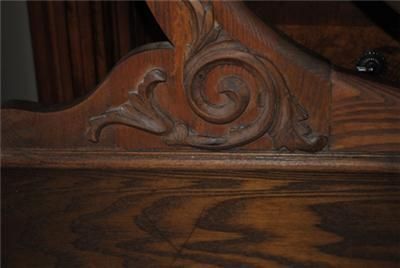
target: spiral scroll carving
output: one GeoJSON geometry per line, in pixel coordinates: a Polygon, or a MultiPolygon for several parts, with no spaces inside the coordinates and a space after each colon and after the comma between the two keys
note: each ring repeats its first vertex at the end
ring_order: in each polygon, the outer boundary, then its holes
{"type": "Polygon", "coordinates": [[[258,99],[256,107],[258,114],[254,121],[250,122],[246,125],[241,125],[230,129],[223,137],[224,142],[220,144],[213,143],[210,145],[204,144],[204,137],[201,144],[196,144],[199,146],[226,148],[247,143],[263,135],[271,126],[275,112],[275,108],[274,101],[276,97],[276,89],[278,81],[271,75],[270,69],[275,72],[274,68],[269,62],[258,59],[244,48],[233,41],[222,40],[220,43],[215,44],[209,49],[205,48],[188,62],[185,69],[185,88],[188,101],[195,112],[202,118],[208,122],[222,124],[228,123],[236,119],[242,115],[248,107],[249,101],[251,95],[258,99]],[[234,76],[222,77],[225,87],[219,87],[219,93],[227,95],[228,101],[221,105],[214,105],[207,102],[204,92],[204,83],[206,76],[213,67],[227,65],[237,66],[244,69],[253,76],[257,84],[257,89],[250,89],[247,82],[242,77],[234,76]]]}
{"type": "Polygon", "coordinates": [[[195,114],[208,123],[223,125],[227,124],[228,128],[224,134],[219,136],[212,136],[199,133],[185,122],[169,117],[167,113],[162,110],[152,96],[157,83],[165,81],[167,75],[161,70],[152,70],[145,75],[144,80],[139,86],[140,90],[131,93],[130,101],[120,106],[130,113],[121,113],[121,108],[113,108],[101,115],[90,120],[91,124],[89,133],[96,133],[92,138],[98,136],[101,128],[108,124],[115,123],[122,123],[146,130],[157,135],[161,135],[167,144],[189,146],[206,149],[227,149],[247,144],[267,134],[271,137],[275,149],[285,148],[289,150],[319,151],[327,144],[327,137],[314,135],[306,122],[308,116],[305,110],[291,93],[283,77],[276,66],[268,59],[255,53],[237,41],[231,39],[214,19],[211,3],[203,3],[199,1],[184,1],[192,16],[193,38],[186,55],[184,70],[184,87],[187,100],[195,114]],[[221,103],[212,103],[207,96],[207,79],[211,72],[222,66],[235,67],[252,76],[253,83],[248,82],[248,78],[237,73],[221,75],[214,87],[218,93],[225,96],[221,103]],[[235,124],[249,109],[253,109],[255,116],[246,123],[235,124]],[[129,124],[130,117],[135,119],[129,124]],[[101,124],[95,123],[101,119],[101,124]]]}

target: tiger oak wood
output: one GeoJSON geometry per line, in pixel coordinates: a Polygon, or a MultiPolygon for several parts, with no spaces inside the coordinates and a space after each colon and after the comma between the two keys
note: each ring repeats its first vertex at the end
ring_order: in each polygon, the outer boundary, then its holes
{"type": "Polygon", "coordinates": [[[378,173],[363,174],[314,172],[239,171],[198,171],[144,170],[126,171],[93,169],[89,170],[79,169],[32,169],[10,168],[5,171],[2,190],[7,199],[3,202],[4,220],[6,263],[12,267],[248,267],[398,267],[400,250],[399,231],[400,187],[398,174],[378,173]]]}
{"type": "Polygon", "coordinates": [[[400,263],[399,211],[400,149],[400,89],[345,73],[308,54],[258,19],[240,2],[214,1],[147,1],[161,28],[171,41],[147,45],[133,51],[123,59],[94,91],[71,106],[48,111],[16,105],[2,108],[2,212],[3,218],[2,263],[8,267],[335,267],[398,267],[400,263]]]}

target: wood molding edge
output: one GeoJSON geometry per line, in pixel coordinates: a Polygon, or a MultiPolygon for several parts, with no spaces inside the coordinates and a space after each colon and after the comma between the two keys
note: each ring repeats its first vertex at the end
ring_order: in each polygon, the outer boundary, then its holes
{"type": "Polygon", "coordinates": [[[376,172],[383,173],[400,173],[400,155],[394,154],[328,153],[312,154],[302,153],[253,153],[191,152],[177,152],[173,151],[155,152],[100,151],[59,150],[31,149],[17,149],[2,151],[2,167],[13,168],[44,168],[89,169],[129,169],[136,170],[159,169],[184,170],[206,170],[218,169],[244,171],[298,171],[321,172],[353,172],[372,173],[376,172]]]}

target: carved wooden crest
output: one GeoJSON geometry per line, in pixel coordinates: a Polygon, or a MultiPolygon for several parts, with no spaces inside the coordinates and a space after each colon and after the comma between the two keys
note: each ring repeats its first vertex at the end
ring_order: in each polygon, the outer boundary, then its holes
{"type": "Polygon", "coordinates": [[[315,135],[307,124],[308,114],[290,91],[283,76],[274,63],[264,56],[259,55],[232,38],[222,29],[214,17],[212,4],[198,1],[185,2],[185,6],[190,10],[194,39],[188,46],[184,66],[184,85],[186,98],[195,114],[209,123],[223,125],[234,122],[243,115],[246,110],[253,109],[256,116],[249,122],[227,127],[225,134],[218,136],[212,136],[199,133],[187,123],[169,115],[168,111],[163,111],[154,97],[154,91],[159,83],[164,83],[168,79],[168,75],[162,68],[157,68],[147,71],[138,87],[129,93],[128,101],[101,114],[90,118],[89,139],[96,142],[99,138],[102,129],[111,124],[123,124],[143,130],[161,136],[167,144],[189,146],[198,148],[219,150],[232,148],[250,143],[267,134],[272,138],[274,148],[278,150],[284,148],[290,151],[300,150],[313,152],[322,150],[327,143],[327,137],[315,135]],[[242,68],[250,74],[256,82],[256,87],[250,85],[246,79],[236,74],[223,75],[219,79],[216,86],[218,93],[226,95],[225,102],[217,104],[210,102],[206,93],[206,86],[207,76],[216,68],[223,66],[234,66],[242,68]],[[255,100],[256,105],[250,105],[251,99],[255,100]]]}

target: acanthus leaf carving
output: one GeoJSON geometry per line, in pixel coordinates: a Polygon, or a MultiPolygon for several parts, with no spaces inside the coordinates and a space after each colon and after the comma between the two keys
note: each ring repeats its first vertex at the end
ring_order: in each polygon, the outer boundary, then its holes
{"type": "Polygon", "coordinates": [[[314,152],[322,150],[327,143],[327,137],[315,135],[307,124],[308,114],[291,93],[283,76],[273,62],[243,46],[240,42],[231,39],[214,19],[212,4],[198,1],[184,1],[192,16],[193,40],[190,45],[185,61],[184,72],[184,86],[186,96],[192,110],[202,119],[212,124],[227,124],[233,122],[243,115],[249,107],[250,99],[256,97],[256,110],[257,114],[251,122],[230,127],[225,134],[218,136],[203,135],[184,122],[169,116],[157,103],[153,95],[154,90],[158,83],[165,82],[168,74],[159,69],[152,70],[147,73],[137,90],[129,93],[129,101],[115,108],[111,108],[101,115],[90,119],[89,137],[96,142],[102,128],[110,124],[123,124],[141,129],[163,137],[164,141],[170,145],[179,145],[218,150],[227,149],[247,144],[267,134],[272,138],[274,149],[278,150],[284,148],[290,151],[300,150],[314,152]],[[217,84],[218,93],[226,96],[225,102],[216,104],[209,101],[205,92],[206,78],[213,69],[224,65],[238,67],[251,74],[256,82],[256,88],[251,88],[246,79],[235,74],[221,76],[217,84]]]}
{"type": "Polygon", "coordinates": [[[163,134],[169,131],[171,122],[164,113],[160,111],[153,94],[157,84],[167,81],[166,73],[160,69],[154,69],[148,72],[147,72],[142,81],[137,88],[129,93],[128,101],[118,106],[109,109],[100,115],[96,116],[90,118],[89,123],[88,136],[91,141],[97,142],[99,138],[102,129],[108,125],[113,124],[121,124],[138,128],[154,134],[163,134]]]}
{"type": "Polygon", "coordinates": [[[280,149],[281,148],[285,148],[290,151],[301,150],[301,151],[316,152],[322,150],[326,145],[328,141],[327,137],[323,136],[315,135],[310,127],[307,123],[308,113],[292,96],[287,97],[291,105],[284,106],[282,113],[278,118],[276,125],[269,133],[273,141],[274,148],[280,149]]]}

